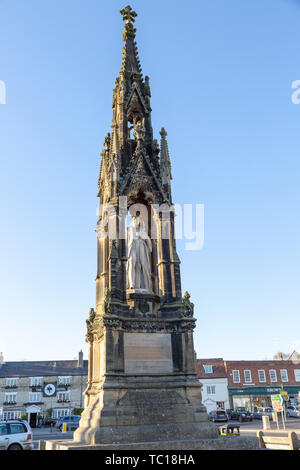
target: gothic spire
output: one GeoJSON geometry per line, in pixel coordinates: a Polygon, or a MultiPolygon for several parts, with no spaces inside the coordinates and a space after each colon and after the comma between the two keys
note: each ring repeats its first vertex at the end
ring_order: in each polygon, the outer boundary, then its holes
{"type": "Polygon", "coordinates": [[[160,161],[161,175],[161,179],[163,187],[170,198],[171,198],[171,182],[172,178],[171,169],[171,165],[168,147],[167,138],[166,140],[167,133],[163,127],[160,132],[161,138],[160,161]]]}
{"type": "Polygon", "coordinates": [[[122,66],[120,74],[125,74],[127,79],[133,73],[137,74],[140,79],[142,74],[140,63],[138,56],[138,52],[137,45],[135,41],[135,36],[136,30],[133,25],[137,13],[133,11],[129,5],[120,11],[124,21],[126,21],[123,37],[125,44],[123,48],[123,53],[122,66]]]}

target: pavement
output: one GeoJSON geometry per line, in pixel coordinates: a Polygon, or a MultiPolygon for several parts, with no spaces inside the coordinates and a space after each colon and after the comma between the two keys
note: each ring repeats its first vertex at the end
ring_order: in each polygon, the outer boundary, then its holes
{"type": "Polygon", "coordinates": [[[34,450],[38,450],[39,441],[42,440],[56,440],[73,439],[73,431],[69,431],[65,433],[62,432],[55,428],[45,427],[47,428],[36,428],[32,430],[33,432],[33,438],[34,450]]]}

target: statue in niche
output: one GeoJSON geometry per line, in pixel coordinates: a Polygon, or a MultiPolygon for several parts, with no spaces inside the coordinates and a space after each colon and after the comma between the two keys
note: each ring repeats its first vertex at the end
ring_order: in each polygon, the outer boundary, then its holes
{"type": "Polygon", "coordinates": [[[138,121],[133,127],[134,129],[133,134],[136,140],[137,144],[136,151],[139,151],[142,147],[145,136],[145,129],[140,121],[138,121]]]}
{"type": "Polygon", "coordinates": [[[126,267],[127,281],[127,289],[150,291],[151,285],[151,258],[152,246],[151,241],[145,229],[142,219],[138,216],[132,216],[131,219],[132,225],[127,228],[127,263],[126,267]]]}

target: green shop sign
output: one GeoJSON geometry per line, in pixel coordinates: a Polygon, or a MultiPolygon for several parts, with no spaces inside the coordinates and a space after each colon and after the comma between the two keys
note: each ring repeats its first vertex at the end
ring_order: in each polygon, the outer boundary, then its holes
{"type": "Polygon", "coordinates": [[[271,395],[280,394],[281,391],[285,391],[290,395],[297,394],[300,390],[300,386],[286,386],[282,388],[280,387],[265,386],[267,387],[256,386],[258,387],[246,387],[240,388],[238,387],[234,388],[230,388],[228,389],[230,396],[235,396],[246,395],[250,396],[261,395],[271,395]]]}

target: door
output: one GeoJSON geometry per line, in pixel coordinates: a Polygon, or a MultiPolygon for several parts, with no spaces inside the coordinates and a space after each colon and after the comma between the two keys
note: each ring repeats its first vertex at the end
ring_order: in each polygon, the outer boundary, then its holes
{"type": "Polygon", "coordinates": [[[31,428],[36,428],[37,414],[38,413],[31,413],[30,416],[30,422],[29,424],[31,428]]]}
{"type": "Polygon", "coordinates": [[[8,427],[6,423],[2,423],[1,425],[0,423],[0,450],[6,450],[8,446],[9,442],[9,432],[8,427]]]}

